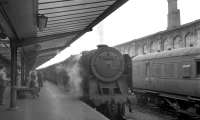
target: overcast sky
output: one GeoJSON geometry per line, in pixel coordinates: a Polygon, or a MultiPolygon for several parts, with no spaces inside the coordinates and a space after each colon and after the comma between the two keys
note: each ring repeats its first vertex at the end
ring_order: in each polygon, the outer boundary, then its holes
{"type": "MultiPolygon", "coordinates": [[[[99,24],[93,28],[93,31],[87,33],[80,38],[78,40],[71,44],[72,45],[61,52],[54,58],[41,67],[49,66],[47,65],[55,63],[62,61],[71,55],[80,53],[82,51],[88,50],[95,49],[98,44],[106,44],[112,46],[122,43],[151,34],[161,31],[166,30],[167,26],[167,13],[168,11],[167,0],[130,0],[121,7],[105,19],[99,24]]],[[[181,19],[181,25],[195,20],[200,19],[200,0],[178,0],[178,9],[180,9],[181,19]]]]}

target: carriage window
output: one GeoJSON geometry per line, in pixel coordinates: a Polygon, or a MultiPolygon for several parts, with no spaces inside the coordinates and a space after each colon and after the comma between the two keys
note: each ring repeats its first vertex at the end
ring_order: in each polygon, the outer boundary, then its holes
{"type": "Polygon", "coordinates": [[[151,76],[156,77],[161,77],[162,73],[161,75],[161,64],[159,63],[153,63],[152,66],[151,76]]]}
{"type": "Polygon", "coordinates": [[[197,76],[200,76],[200,61],[197,61],[196,64],[196,70],[197,76]]]}
{"type": "Polygon", "coordinates": [[[165,63],[164,66],[163,71],[164,69],[163,73],[164,71],[163,77],[172,78],[174,78],[176,74],[175,75],[175,70],[176,68],[175,63],[165,63]]]}
{"type": "Polygon", "coordinates": [[[114,88],[114,94],[121,94],[121,92],[119,88],[114,88]]]}
{"type": "Polygon", "coordinates": [[[102,88],[103,94],[108,95],[109,95],[109,88],[102,88]]]}
{"type": "Polygon", "coordinates": [[[191,76],[191,65],[189,64],[186,64],[182,65],[183,72],[182,73],[182,77],[185,78],[190,78],[191,76]]]}

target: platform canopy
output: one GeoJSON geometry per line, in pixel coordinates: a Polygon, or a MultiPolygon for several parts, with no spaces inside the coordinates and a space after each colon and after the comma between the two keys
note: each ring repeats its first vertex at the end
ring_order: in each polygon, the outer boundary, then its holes
{"type": "Polygon", "coordinates": [[[58,51],[63,49],[67,47],[76,40],[87,32],[92,31],[92,28],[117,9],[128,0],[1,0],[0,5],[0,21],[1,31],[9,37],[5,40],[1,39],[0,46],[3,51],[1,50],[0,54],[9,57],[9,40],[7,39],[12,39],[16,41],[16,45],[20,48],[20,54],[22,50],[30,59],[32,56],[36,58],[35,67],[43,63],[51,58],[56,55],[58,51]],[[40,17],[48,21],[46,24],[42,24],[40,17]]]}

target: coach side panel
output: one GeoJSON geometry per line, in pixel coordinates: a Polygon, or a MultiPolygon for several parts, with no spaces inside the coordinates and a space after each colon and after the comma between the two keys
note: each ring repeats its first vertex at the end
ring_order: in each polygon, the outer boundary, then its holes
{"type": "Polygon", "coordinates": [[[186,56],[175,57],[163,58],[149,60],[135,61],[132,62],[133,69],[132,67],[132,76],[134,90],[135,89],[150,90],[162,93],[179,94],[179,95],[190,96],[199,97],[200,99],[200,59],[196,59],[196,55],[190,55],[186,56]]]}

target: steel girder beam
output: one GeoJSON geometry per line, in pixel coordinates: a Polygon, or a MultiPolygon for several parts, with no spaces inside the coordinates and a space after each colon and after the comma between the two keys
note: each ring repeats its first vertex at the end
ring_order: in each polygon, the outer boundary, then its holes
{"type": "MultiPolygon", "coordinates": [[[[49,55],[53,56],[56,54],[54,53],[47,53],[50,52],[57,50],[64,49],[64,48],[62,45],[61,47],[51,48],[38,51],[37,52],[37,57],[42,57],[49,56],[49,55]],[[42,55],[43,53],[44,55],[42,55]],[[45,54],[45,53],[46,53],[47,54],[45,54]]],[[[36,56],[29,55],[28,57],[33,58],[36,56]]]]}
{"type": "Polygon", "coordinates": [[[59,50],[65,48],[62,46],[60,47],[52,48],[41,50],[37,52],[38,54],[39,55],[45,53],[51,52],[52,51],[59,50]]]}
{"type": "Polygon", "coordinates": [[[55,56],[57,54],[53,53],[48,54],[39,56],[37,56],[38,59],[45,58],[47,58],[48,56],[48,58],[51,57],[55,56]]]}
{"type": "Polygon", "coordinates": [[[18,43],[18,46],[21,47],[30,45],[43,42],[48,41],[49,41],[62,38],[65,37],[67,37],[71,35],[78,34],[82,32],[87,32],[90,30],[83,30],[79,31],[75,31],[63,33],[61,33],[45,36],[32,38],[28,38],[24,40],[23,41],[18,43]]]}

